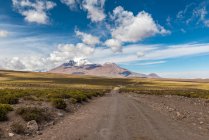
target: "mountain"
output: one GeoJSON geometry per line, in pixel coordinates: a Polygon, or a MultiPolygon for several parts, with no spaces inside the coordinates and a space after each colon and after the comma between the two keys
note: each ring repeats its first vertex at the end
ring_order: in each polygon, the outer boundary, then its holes
{"type": "Polygon", "coordinates": [[[83,75],[101,76],[108,77],[135,77],[152,78],[159,78],[159,76],[158,75],[153,73],[149,75],[142,74],[138,73],[132,72],[126,69],[121,67],[114,63],[106,63],[102,65],[100,64],[92,64],[85,60],[82,60],[82,63],[79,63],[73,60],[71,60],[67,63],[65,63],[60,66],[49,71],[51,73],[61,73],[66,74],[83,75]]]}

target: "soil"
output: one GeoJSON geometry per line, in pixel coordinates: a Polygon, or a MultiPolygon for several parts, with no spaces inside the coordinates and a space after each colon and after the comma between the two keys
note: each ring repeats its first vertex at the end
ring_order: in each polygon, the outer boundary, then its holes
{"type": "Polygon", "coordinates": [[[42,132],[42,135],[35,136],[33,140],[178,140],[176,139],[185,140],[209,140],[209,101],[202,99],[197,99],[175,96],[164,96],[146,95],[142,95],[131,93],[119,93],[115,90],[105,96],[98,98],[83,106],[77,111],[67,116],[57,124],[49,127],[42,132]]]}

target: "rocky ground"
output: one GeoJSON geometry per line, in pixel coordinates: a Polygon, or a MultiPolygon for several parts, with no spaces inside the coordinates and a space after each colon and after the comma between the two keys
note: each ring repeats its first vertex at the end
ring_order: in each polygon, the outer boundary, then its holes
{"type": "MultiPolygon", "coordinates": [[[[44,109],[47,112],[49,112],[50,116],[52,119],[48,121],[44,122],[38,124],[35,120],[29,121],[28,122],[24,120],[23,119],[21,116],[17,115],[16,111],[14,111],[10,112],[8,115],[8,121],[6,121],[0,122],[0,140],[19,140],[30,139],[38,135],[42,135],[44,129],[50,128],[50,127],[55,125],[65,118],[67,116],[78,110],[81,106],[86,104],[88,103],[81,103],[83,104],[78,103],[76,104],[72,104],[68,102],[68,105],[66,109],[64,110],[54,108],[51,104],[52,103],[40,101],[35,101],[20,99],[19,102],[19,104],[15,105],[13,105],[13,108],[16,110],[19,108],[24,107],[36,107],[44,109]],[[24,134],[17,134],[12,130],[13,128],[13,124],[21,124],[21,126],[24,126],[24,134]]],[[[20,129],[22,129],[16,126],[15,128],[20,129]]]]}
{"type": "Polygon", "coordinates": [[[138,101],[147,105],[152,108],[152,109],[177,122],[179,122],[198,132],[203,135],[209,133],[209,100],[196,98],[190,98],[179,96],[167,95],[163,96],[147,95],[142,95],[136,94],[132,95],[130,94],[125,95],[128,97],[134,98],[134,100],[138,101]]]}

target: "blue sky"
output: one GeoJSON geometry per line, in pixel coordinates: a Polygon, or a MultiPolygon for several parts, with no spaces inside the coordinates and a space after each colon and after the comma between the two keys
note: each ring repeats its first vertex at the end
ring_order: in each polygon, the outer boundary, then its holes
{"type": "Polygon", "coordinates": [[[150,0],[41,0],[0,0],[0,62],[0,67],[8,69],[21,70],[30,70],[34,71],[41,70],[48,70],[72,59],[78,61],[85,59],[92,63],[99,63],[112,62],[136,72],[147,73],[157,73],[163,77],[186,78],[209,78],[209,0],[202,1],[196,0],[174,0],[176,1],[160,0],[156,1],[150,0]]]}

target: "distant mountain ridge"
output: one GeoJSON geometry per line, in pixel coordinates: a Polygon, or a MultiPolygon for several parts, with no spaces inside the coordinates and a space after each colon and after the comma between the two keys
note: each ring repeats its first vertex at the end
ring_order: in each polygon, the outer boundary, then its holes
{"type": "Polygon", "coordinates": [[[89,75],[96,76],[113,77],[134,77],[153,78],[160,78],[157,74],[153,73],[148,75],[139,73],[132,72],[126,69],[121,67],[114,63],[104,63],[103,65],[99,64],[93,64],[84,59],[83,61],[82,59],[82,63],[79,63],[73,60],[71,60],[67,63],[65,63],[60,66],[53,69],[48,72],[53,73],[61,73],[65,74],[82,75],[89,75]]]}

